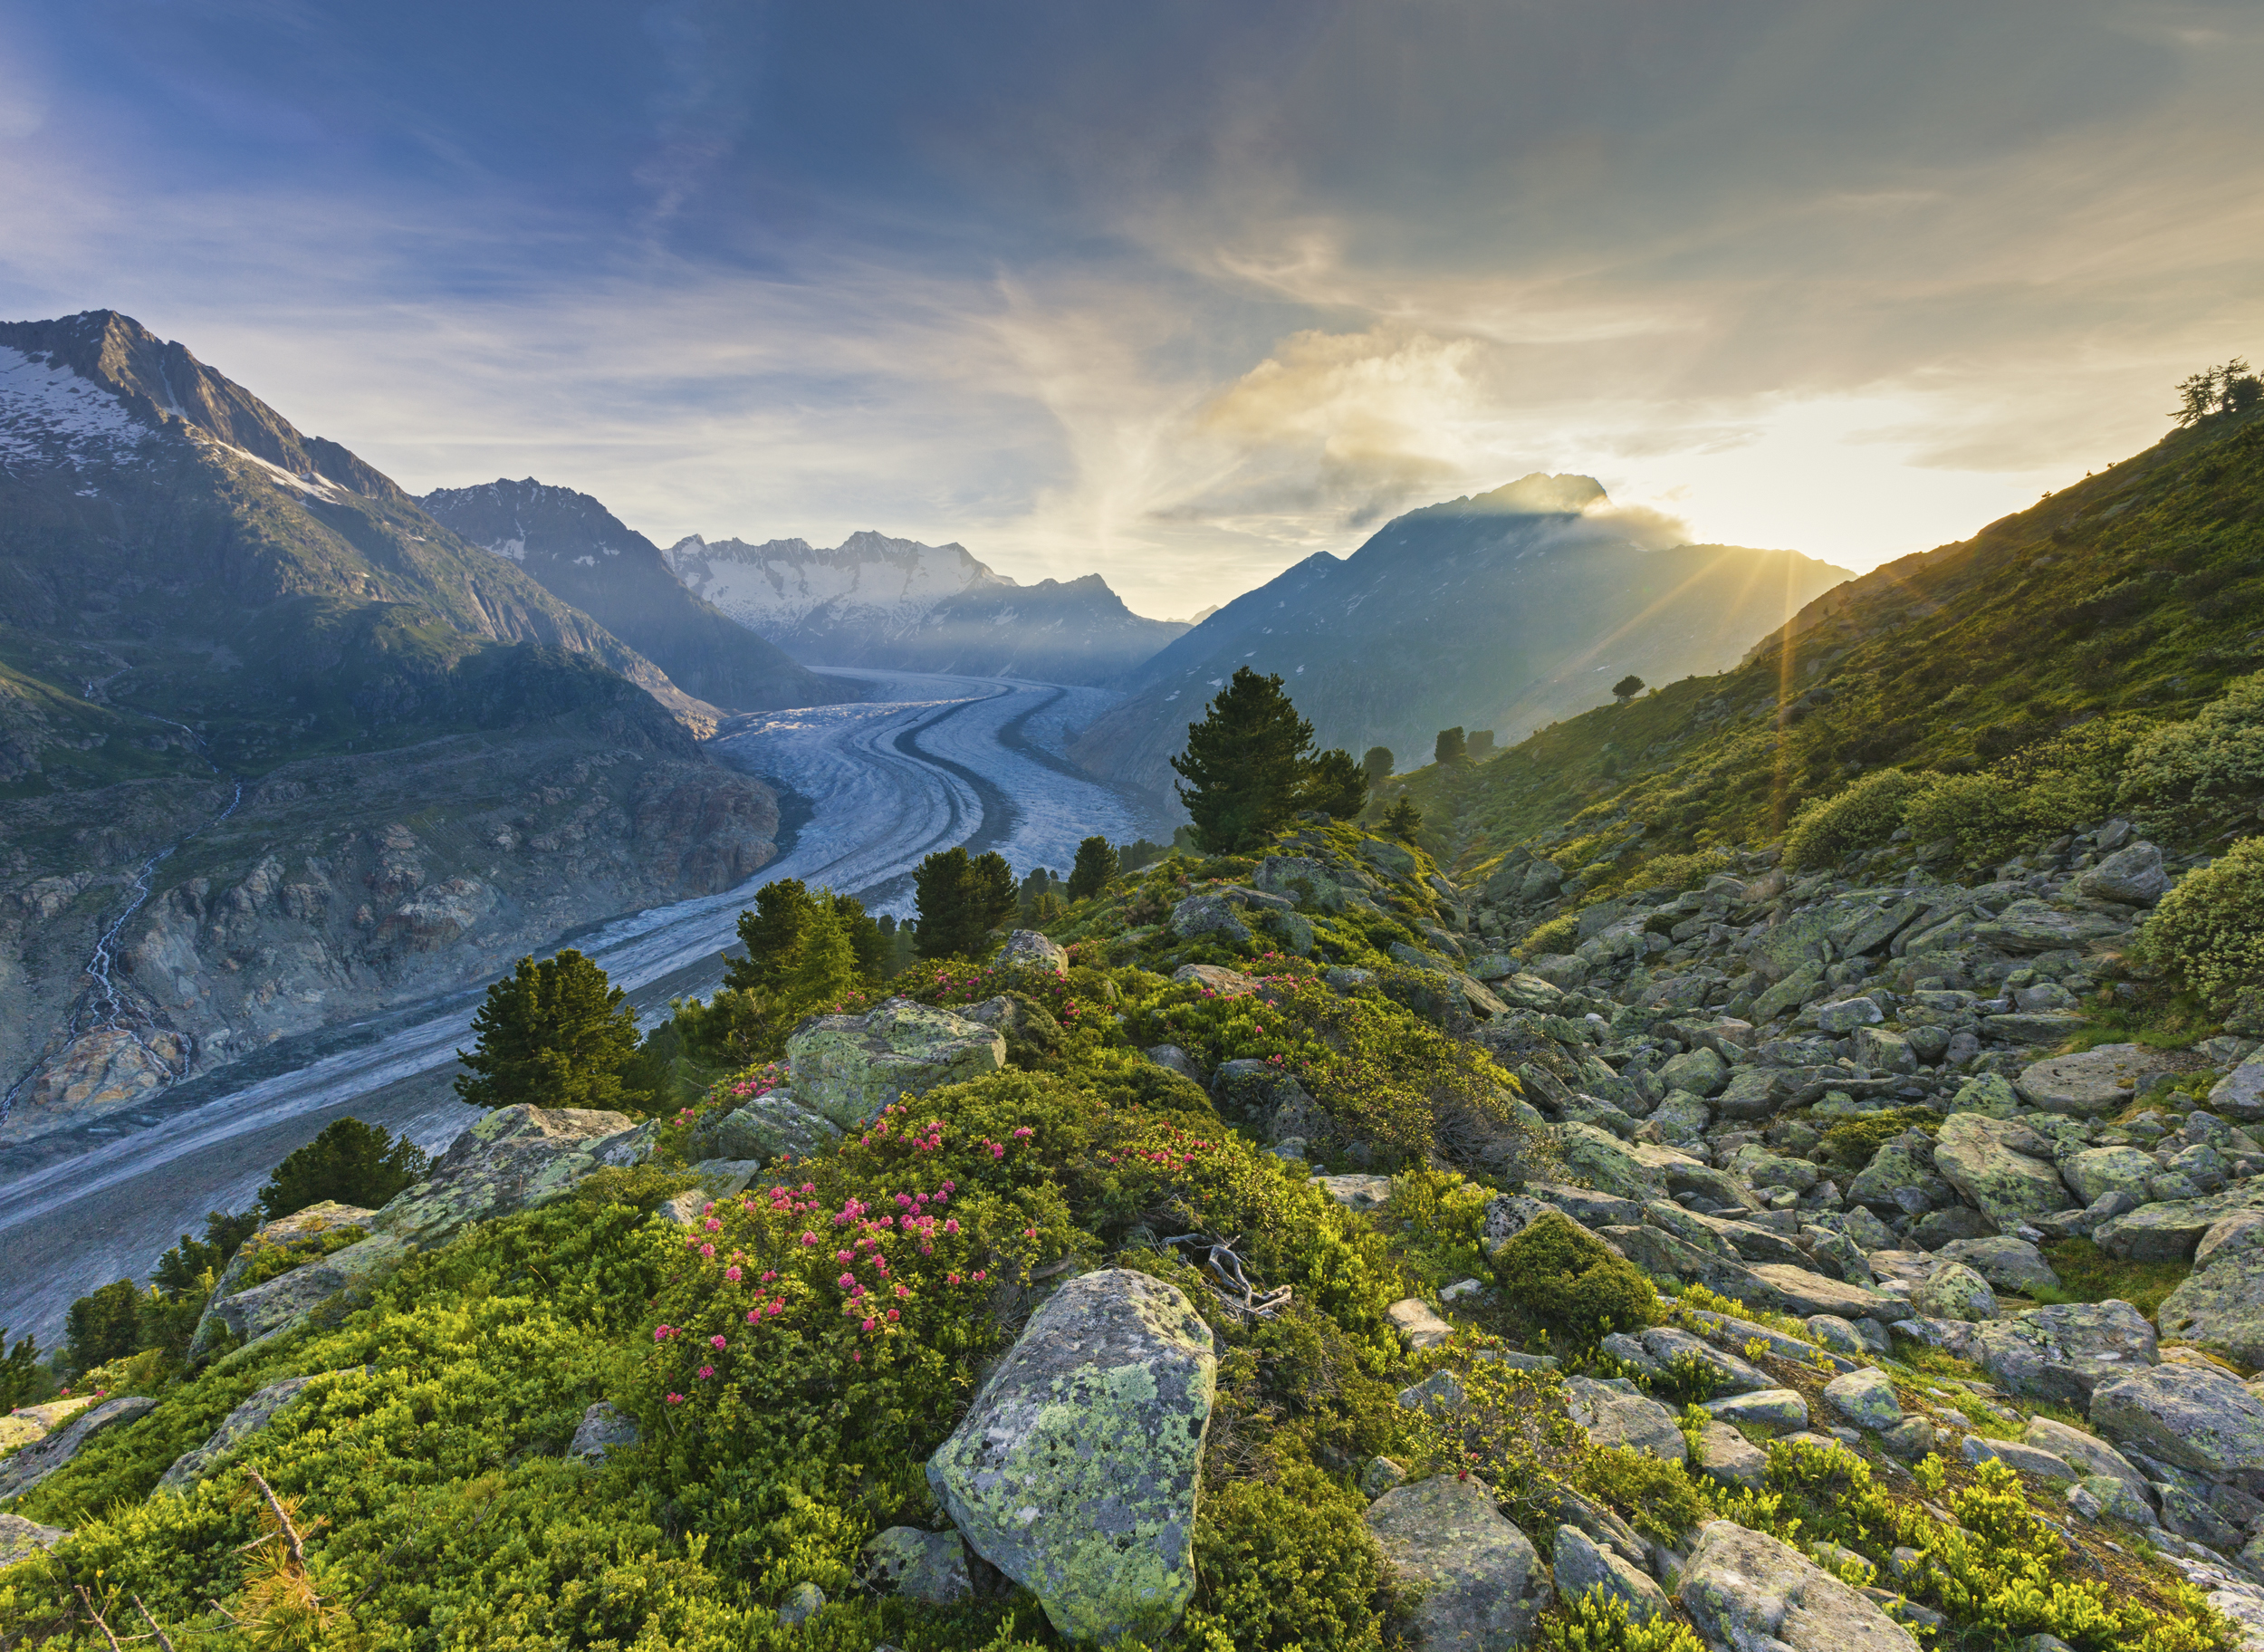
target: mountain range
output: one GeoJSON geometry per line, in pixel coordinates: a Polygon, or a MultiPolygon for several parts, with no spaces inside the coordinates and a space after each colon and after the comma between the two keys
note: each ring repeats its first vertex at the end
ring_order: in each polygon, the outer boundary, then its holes
{"type": "Polygon", "coordinates": [[[826,550],[795,538],[758,543],[687,536],[667,552],[670,565],[688,590],[806,663],[1025,678],[1077,685],[1101,684],[1130,671],[1188,629],[1184,624],[1133,615],[1098,573],[1024,586],[996,573],[957,543],[935,546],[863,531],[826,550]]]}
{"type": "Polygon", "coordinates": [[[1436,730],[1455,725],[1521,732],[1607,700],[1611,685],[1630,672],[1657,684],[1733,664],[1756,639],[1849,572],[1798,552],[1717,545],[1650,545],[1616,514],[1601,485],[1588,476],[1532,475],[1492,492],[1410,512],[1388,523],[1347,558],[1319,552],[1223,607],[1123,677],[1127,698],[1080,733],[1071,754],[1099,777],[1161,793],[1173,779],[1167,764],[1212,694],[1241,666],[1280,675],[1324,746],[1391,748],[1405,769],[1428,758],[1436,730]]]}
{"type": "Polygon", "coordinates": [[[593,497],[567,488],[544,485],[531,477],[427,493],[417,501],[429,515],[466,541],[510,561],[552,595],[600,620],[609,630],[660,667],[685,691],[720,706],[748,711],[831,703],[856,697],[853,687],[804,668],[766,639],[731,619],[686,588],[653,542],[627,526],[593,497]]]}
{"type": "Polygon", "coordinates": [[[708,760],[696,742],[720,711],[520,567],[445,528],[389,479],[339,444],[302,433],[257,397],[125,316],[102,311],[0,327],[0,984],[13,1012],[0,1023],[0,1138],[21,1138],[131,1106],[172,1079],[229,1061],[274,1038],[476,980],[578,924],[736,884],[772,857],[778,813],[769,789],[708,760]]]}

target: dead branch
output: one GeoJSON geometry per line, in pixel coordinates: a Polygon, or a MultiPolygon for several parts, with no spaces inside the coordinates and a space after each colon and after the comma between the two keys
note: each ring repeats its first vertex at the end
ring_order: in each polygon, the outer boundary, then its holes
{"type": "Polygon", "coordinates": [[[247,1466],[245,1471],[251,1482],[261,1494],[279,1524],[281,1534],[285,1538],[292,1561],[302,1572],[307,1568],[302,1540],[277,1495],[259,1474],[247,1466]]]}
{"type": "Polygon", "coordinates": [[[1198,1232],[1167,1237],[1159,1242],[1165,1249],[1184,1245],[1204,1253],[1202,1261],[1194,1264],[1223,1307],[1243,1320],[1271,1319],[1292,1299],[1292,1287],[1285,1285],[1263,1292],[1250,1279],[1245,1263],[1234,1248],[1242,1241],[1239,1235],[1223,1240],[1198,1232]]]}
{"type": "Polygon", "coordinates": [[[175,1648],[165,1632],[137,1594],[133,1599],[134,1605],[149,1626],[162,1652],[175,1652],[175,1648]]]}
{"type": "Polygon", "coordinates": [[[91,1595],[85,1586],[80,1585],[78,1590],[94,1624],[101,1632],[112,1652],[122,1652],[119,1640],[106,1622],[99,1609],[95,1607],[91,1595]]]}

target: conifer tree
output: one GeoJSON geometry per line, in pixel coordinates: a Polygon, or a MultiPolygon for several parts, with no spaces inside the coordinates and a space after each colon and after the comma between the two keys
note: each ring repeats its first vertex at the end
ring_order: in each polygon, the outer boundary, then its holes
{"type": "Polygon", "coordinates": [[[1642,693],[1647,686],[1639,676],[1631,673],[1612,686],[1611,691],[1616,700],[1623,703],[1642,693]]]}
{"type": "Polygon", "coordinates": [[[1222,854],[1258,847],[1290,819],[1308,773],[1312,730],[1286,696],[1279,675],[1262,676],[1243,666],[1211,703],[1204,722],[1189,725],[1186,748],[1171,764],[1186,783],[1175,790],[1192,818],[1195,844],[1206,853],[1222,854]]]}
{"type": "Polygon", "coordinates": [[[24,1336],[9,1348],[5,1328],[0,1328],[0,1348],[6,1348],[5,1358],[0,1359],[0,1415],[37,1399],[43,1385],[36,1343],[32,1336],[24,1336]]]}
{"type": "Polygon", "coordinates": [[[327,1200],[368,1209],[378,1209],[424,1175],[429,1157],[405,1138],[396,1141],[386,1129],[350,1117],[334,1120],[312,1141],[284,1157],[260,1190],[259,1205],[264,1219],[273,1221],[327,1200]]]}
{"type": "Polygon", "coordinates": [[[1067,886],[1068,898],[1073,901],[1088,898],[1100,891],[1120,871],[1120,856],[1106,837],[1095,835],[1080,840],[1067,886]]]}
{"type": "Polygon", "coordinates": [[[878,984],[887,973],[892,946],[884,936],[878,920],[870,916],[860,901],[849,895],[831,895],[831,910],[848,941],[854,956],[857,980],[867,984],[878,984]]]}
{"type": "Polygon", "coordinates": [[[1299,797],[1300,807],[1325,812],[1337,821],[1357,818],[1368,802],[1369,785],[1367,774],[1345,749],[1331,749],[1314,758],[1299,797]]]}
{"type": "Polygon", "coordinates": [[[799,1014],[828,1008],[855,988],[860,976],[857,956],[845,926],[830,904],[819,904],[803,932],[793,967],[781,987],[779,996],[799,1014]]]}
{"type": "Polygon", "coordinates": [[[1460,725],[1439,731],[1434,743],[1434,762],[1443,764],[1459,761],[1465,757],[1465,744],[1464,730],[1460,725]]]}
{"type": "Polygon", "coordinates": [[[1423,815],[1412,798],[1403,794],[1387,810],[1384,818],[1384,825],[1386,831],[1403,840],[1411,841],[1421,826],[1423,815]]]}
{"type": "Polygon", "coordinates": [[[777,879],[756,891],[754,908],[740,912],[736,926],[739,940],[745,949],[745,958],[726,960],[725,984],[733,989],[773,993],[794,968],[803,935],[818,911],[819,902],[798,879],[777,879]]]}
{"type": "Polygon", "coordinates": [[[1378,745],[1368,749],[1362,760],[1362,767],[1372,792],[1379,789],[1390,779],[1396,762],[1394,754],[1388,748],[1378,745]]]}
{"type": "Polygon", "coordinates": [[[1006,860],[995,852],[970,858],[962,847],[927,856],[914,873],[918,916],[917,950],[923,958],[981,957],[990,931],[1016,913],[1018,888],[1006,860]]]}
{"type": "Polygon", "coordinates": [[[609,987],[605,971],[577,950],[568,949],[543,962],[523,956],[513,976],[492,984],[472,1024],[478,1039],[474,1051],[456,1052],[472,1072],[455,1081],[457,1095],[472,1105],[494,1109],[524,1102],[548,1108],[613,1109],[625,1100],[621,1071],[637,1050],[636,1013],[622,990],[609,987]]]}

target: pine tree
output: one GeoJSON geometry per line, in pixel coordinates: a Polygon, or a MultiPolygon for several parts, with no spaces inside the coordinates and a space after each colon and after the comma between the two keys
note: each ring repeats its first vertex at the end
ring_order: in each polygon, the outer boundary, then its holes
{"type": "Polygon", "coordinates": [[[73,1301],[66,1317],[67,1363],[71,1369],[80,1373],[135,1352],[142,1346],[139,1329],[144,1293],[130,1280],[119,1280],[73,1301]]]}
{"type": "Polygon", "coordinates": [[[1370,790],[1367,774],[1345,749],[1333,749],[1320,754],[1312,763],[1298,800],[1301,808],[1323,811],[1336,820],[1349,820],[1357,816],[1367,805],[1370,790]]]}
{"type": "Polygon", "coordinates": [[[1387,832],[1404,840],[1412,841],[1422,824],[1422,814],[1412,798],[1404,794],[1388,808],[1384,818],[1384,826],[1387,832]]]}
{"type": "Polygon", "coordinates": [[[868,914],[861,902],[851,896],[830,895],[831,911],[849,944],[854,958],[858,982],[876,985],[890,973],[891,945],[882,931],[880,922],[868,914]]]}
{"type": "Polygon", "coordinates": [[[986,948],[989,931],[1015,914],[1019,892],[1010,867],[995,851],[971,858],[962,847],[927,856],[914,873],[918,917],[916,935],[919,956],[931,959],[949,957],[978,958],[986,948]]]}
{"type": "Polygon", "coordinates": [[[1188,783],[1175,786],[1177,796],[1191,816],[1195,842],[1205,853],[1221,854],[1259,847],[1290,819],[1297,806],[1297,794],[1306,777],[1313,730],[1284,694],[1280,676],[1261,676],[1243,666],[1211,703],[1204,722],[1189,725],[1186,750],[1171,765],[1188,783]]]}
{"type": "Polygon", "coordinates": [[[325,1201],[376,1210],[422,1177],[429,1163],[428,1156],[405,1138],[396,1141],[387,1130],[348,1116],[331,1122],[311,1142],[284,1157],[260,1190],[258,1204],[264,1220],[273,1221],[325,1201]]]}
{"type": "Polygon", "coordinates": [[[1434,763],[1444,764],[1460,761],[1465,756],[1464,731],[1460,725],[1439,731],[1434,743],[1434,763]]]}
{"type": "Polygon", "coordinates": [[[804,932],[793,968],[777,994],[783,1006],[794,1016],[829,1009],[859,984],[859,974],[857,955],[843,924],[830,905],[820,905],[804,932]]]}
{"type": "Polygon", "coordinates": [[[1369,748],[1362,759],[1362,767],[1372,792],[1381,788],[1391,777],[1396,761],[1394,754],[1387,748],[1379,745],[1369,748]]]}
{"type": "Polygon", "coordinates": [[[1624,703],[1643,692],[1646,686],[1640,677],[1631,673],[1612,686],[1611,691],[1616,700],[1624,703]]]}
{"type": "Polygon", "coordinates": [[[735,927],[746,957],[726,960],[725,984],[733,989],[773,993],[794,968],[803,936],[819,910],[819,902],[798,879],[778,879],[756,891],[754,908],[741,911],[735,927]]]}
{"type": "Polygon", "coordinates": [[[620,1073],[637,1049],[636,1013],[622,990],[609,987],[605,971],[575,949],[540,963],[523,956],[512,977],[493,984],[472,1023],[478,1039],[474,1051],[456,1052],[472,1072],[456,1081],[456,1093],[471,1105],[493,1109],[523,1102],[547,1108],[613,1108],[626,1097],[620,1073]]]}
{"type": "Polygon", "coordinates": [[[1115,847],[1103,836],[1091,836],[1080,840],[1067,887],[1068,898],[1073,901],[1088,898],[1099,892],[1120,871],[1120,857],[1115,847]]]}

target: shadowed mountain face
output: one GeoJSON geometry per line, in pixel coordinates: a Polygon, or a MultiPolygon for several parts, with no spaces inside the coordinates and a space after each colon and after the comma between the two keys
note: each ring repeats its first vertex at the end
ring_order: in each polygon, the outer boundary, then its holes
{"type": "Polygon", "coordinates": [[[1500,730],[1505,741],[1538,725],[1610,699],[1609,686],[1632,671],[1655,685],[1733,664],[1754,641],[1848,572],[1798,553],[1714,545],[1648,548],[1612,519],[1602,488],[1589,477],[1534,475],[1490,494],[1414,511],[1389,523],[1346,560],[1320,552],[1222,609],[1127,677],[1130,697],[1081,734],[1074,755],[1098,776],[1161,792],[1172,782],[1168,764],[1209,699],[1239,666],[1281,676],[1323,745],[1391,747],[1404,768],[1428,760],[1435,731],[1452,725],[1500,730]]]}
{"type": "Polygon", "coordinates": [[[592,496],[527,479],[427,493],[418,502],[435,519],[465,539],[512,562],[551,593],[590,615],[664,669],[686,692],[722,707],[744,711],[832,703],[854,697],[853,689],[804,668],[775,646],[693,594],[679,581],[656,545],[624,524],[592,496]]]}
{"type": "Polygon", "coordinates": [[[1070,684],[1100,683],[1131,669],[1187,629],[1184,624],[1134,616],[1098,574],[1025,587],[992,571],[956,543],[935,547],[866,531],[829,550],[796,538],[757,544],[689,537],[670,549],[668,560],[686,587],[805,662],[1025,678],[1070,684]]]}
{"type": "Polygon", "coordinates": [[[484,979],[574,926],[682,897],[729,888],[772,857],[777,812],[769,790],[706,759],[694,738],[715,716],[644,656],[507,560],[462,540],[345,447],[303,434],[252,394],[124,316],[102,312],[0,327],[0,1143],[75,1128],[287,1035],[484,979]]]}

